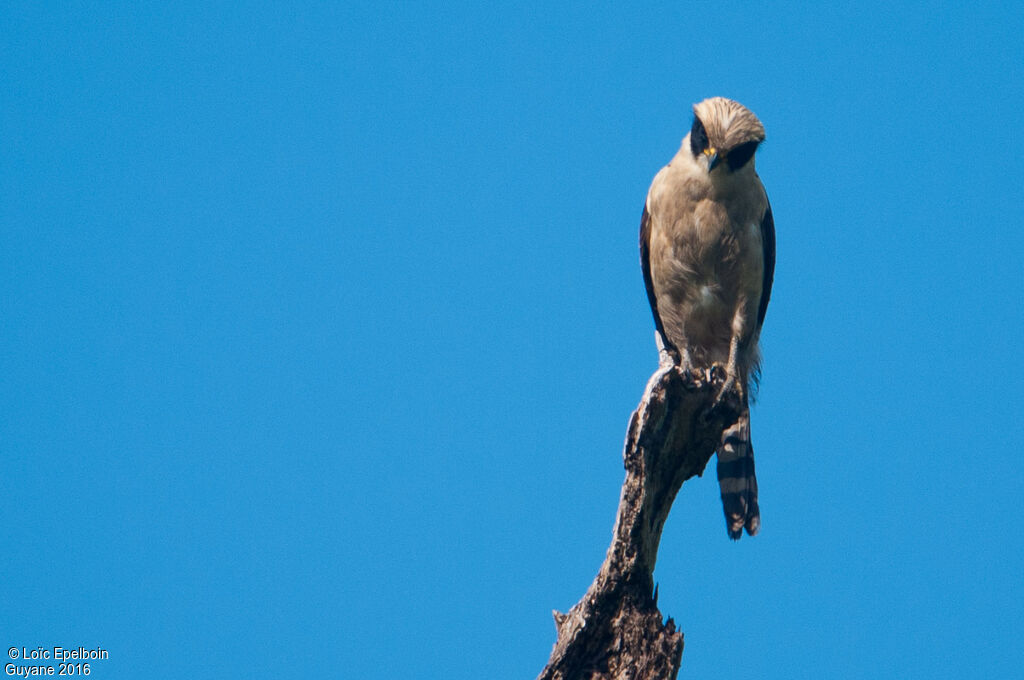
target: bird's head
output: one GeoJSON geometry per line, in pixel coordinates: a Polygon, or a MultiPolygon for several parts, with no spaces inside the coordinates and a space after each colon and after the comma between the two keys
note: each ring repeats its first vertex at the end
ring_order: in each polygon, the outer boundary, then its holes
{"type": "Polygon", "coordinates": [[[696,161],[706,163],[709,173],[721,167],[720,172],[732,173],[750,165],[758,146],[765,138],[764,127],[754,113],[736,101],[720,97],[713,97],[694,105],[694,121],[689,135],[690,149],[696,161]]]}

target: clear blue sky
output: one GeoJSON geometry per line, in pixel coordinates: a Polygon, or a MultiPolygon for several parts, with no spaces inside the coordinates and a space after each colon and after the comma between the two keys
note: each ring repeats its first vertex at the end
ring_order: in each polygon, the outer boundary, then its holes
{"type": "Polygon", "coordinates": [[[623,473],[620,454],[627,421],[657,360],[635,239],[648,182],[673,155],[691,122],[690,104],[710,95],[730,96],[753,108],[768,130],[757,164],[774,206],[779,265],[763,338],[766,371],[753,422],[764,529],[735,545],[727,539],[713,475],[685,485],[664,532],[657,572],[661,607],[687,634],[681,678],[995,678],[1019,673],[1024,622],[1024,556],[1020,535],[1024,212],[1024,16],[1019,2],[963,8],[943,3],[855,3],[844,9],[741,3],[513,3],[5,3],[0,13],[0,646],[108,648],[92,678],[534,678],[556,639],[550,610],[569,608],[587,589],[608,546],[623,473]]]}

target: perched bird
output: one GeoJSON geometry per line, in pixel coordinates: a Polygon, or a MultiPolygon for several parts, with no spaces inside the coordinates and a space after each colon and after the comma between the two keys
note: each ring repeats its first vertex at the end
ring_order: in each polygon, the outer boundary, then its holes
{"type": "Polygon", "coordinates": [[[755,170],[754,155],[765,136],[763,125],[751,111],[737,102],[717,96],[695,104],[693,126],[672,161],[655,176],[648,193],[640,227],[641,262],[649,301],[664,352],[685,371],[710,372],[716,365],[724,368],[725,378],[718,400],[734,387],[740,396],[740,418],[724,432],[718,451],[718,476],[729,537],[739,539],[744,529],[753,536],[761,525],[752,447],[750,437],[749,394],[759,376],[760,356],[758,342],[770,295],[775,264],[775,234],[771,209],[763,186],[755,170]]]}

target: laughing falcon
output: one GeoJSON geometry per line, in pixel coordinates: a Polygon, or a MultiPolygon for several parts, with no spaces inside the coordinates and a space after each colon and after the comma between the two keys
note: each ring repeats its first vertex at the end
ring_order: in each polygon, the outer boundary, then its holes
{"type": "Polygon", "coordinates": [[[733,100],[717,97],[695,104],[693,125],[674,158],[654,178],[647,197],[640,228],[641,263],[648,296],[658,334],[669,357],[684,370],[707,372],[716,364],[725,369],[725,380],[718,398],[734,387],[742,399],[738,421],[724,432],[718,451],[718,476],[729,537],[739,539],[744,528],[750,536],[757,533],[760,522],[752,446],[750,438],[749,391],[759,375],[759,337],[771,291],[775,258],[775,236],[772,214],[764,187],[755,171],[754,154],[765,137],[763,125],[751,111],[733,100]]]}

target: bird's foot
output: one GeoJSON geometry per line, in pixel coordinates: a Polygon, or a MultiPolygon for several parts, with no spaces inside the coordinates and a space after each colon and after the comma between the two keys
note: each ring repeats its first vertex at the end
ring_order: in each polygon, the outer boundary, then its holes
{"type": "Polygon", "coordinates": [[[676,367],[679,374],[683,381],[685,387],[690,390],[696,390],[702,388],[705,383],[705,376],[704,372],[689,365],[682,364],[676,367]]]}
{"type": "Polygon", "coordinates": [[[682,380],[684,387],[690,391],[701,389],[705,383],[705,379],[704,372],[694,367],[688,353],[684,352],[681,355],[673,353],[672,358],[672,364],[682,380]]]}
{"type": "Polygon", "coordinates": [[[682,379],[685,387],[690,390],[697,390],[703,387],[705,383],[705,375],[703,371],[695,367],[688,351],[684,348],[677,357],[676,365],[678,373],[682,379]]]}
{"type": "Polygon", "coordinates": [[[704,374],[693,367],[688,352],[681,353],[673,347],[665,346],[661,340],[660,335],[656,335],[659,352],[659,371],[665,373],[674,369],[682,379],[685,387],[692,390],[698,389],[704,384],[704,374]]]}
{"type": "Polygon", "coordinates": [[[720,364],[716,363],[705,370],[706,381],[708,384],[719,387],[719,391],[721,392],[721,388],[727,381],[729,375],[725,368],[720,364]]]}
{"type": "Polygon", "coordinates": [[[717,362],[707,369],[707,382],[717,388],[717,394],[709,410],[711,413],[724,409],[738,411],[744,400],[743,392],[745,388],[736,378],[736,374],[728,370],[717,362]]]}

